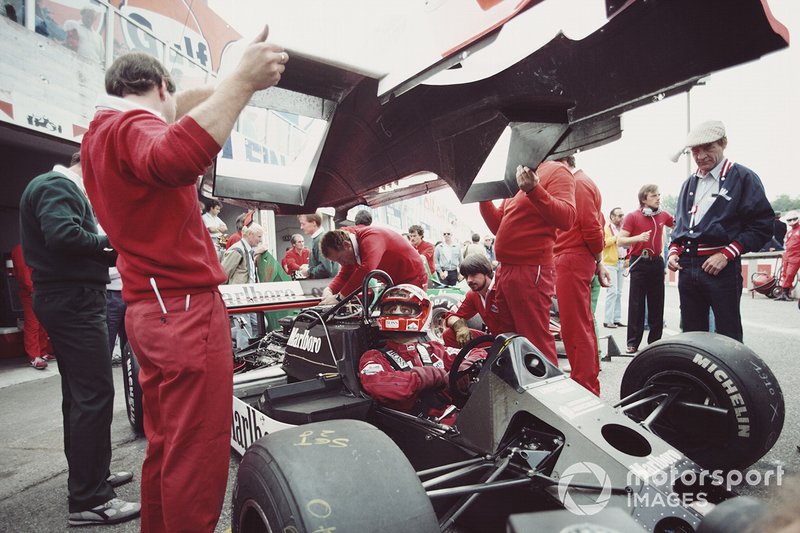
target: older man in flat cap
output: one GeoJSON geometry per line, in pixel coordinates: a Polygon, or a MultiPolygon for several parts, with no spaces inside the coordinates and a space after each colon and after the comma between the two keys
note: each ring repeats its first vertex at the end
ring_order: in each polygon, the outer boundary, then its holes
{"type": "Polygon", "coordinates": [[[741,341],[743,337],[739,305],[742,291],[741,254],[758,250],[771,238],[774,213],[766,197],[763,185],[756,173],[724,156],[727,140],[724,124],[719,121],[709,121],[699,125],[688,134],[685,145],[673,160],[688,148],[698,167],[696,172],[684,182],[679,195],[667,267],[673,271],[681,271],[678,283],[683,327],[684,331],[707,331],[709,327],[709,307],[714,311],[717,332],[741,341]]]}

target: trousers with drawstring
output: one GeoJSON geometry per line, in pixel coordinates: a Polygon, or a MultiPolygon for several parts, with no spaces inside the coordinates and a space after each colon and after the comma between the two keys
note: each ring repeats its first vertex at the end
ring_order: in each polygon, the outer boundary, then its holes
{"type": "Polygon", "coordinates": [[[524,336],[550,360],[554,365],[558,366],[556,351],[555,340],[549,329],[550,311],[555,290],[555,265],[516,265],[503,263],[497,270],[495,283],[497,292],[496,302],[501,316],[509,317],[513,327],[513,331],[524,336]]]}

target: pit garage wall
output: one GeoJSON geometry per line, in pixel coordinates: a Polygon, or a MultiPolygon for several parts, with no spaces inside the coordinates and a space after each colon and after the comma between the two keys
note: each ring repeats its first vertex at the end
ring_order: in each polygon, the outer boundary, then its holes
{"type": "Polygon", "coordinates": [[[18,241],[18,204],[22,191],[32,178],[58,164],[68,163],[70,155],[78,149],[78,143],[93,112],[94,100],[103,86],[103,68],[99,65],[94,65],[62,46],[4,17],[0,17],[0,40],[3,44],[3,52],[0,56],[0,151],[3,167],[0,179],[0,220],[3,230],[0,234],[0,252],[8,252],[18,241]]]}

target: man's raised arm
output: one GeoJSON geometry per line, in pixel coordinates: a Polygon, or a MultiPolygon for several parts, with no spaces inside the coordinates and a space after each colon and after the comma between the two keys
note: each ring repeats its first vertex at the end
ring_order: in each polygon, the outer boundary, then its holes
{"type": "MultiPolygon", "coordinates": [[[[190,116],[222,146],[228,138],[239,115],[255,92],[276,85],[285,69],[285,64],[288,60],[288,54],[279,47],[266,42],[269,27],[265,26],[262,31],[246,49],[239,64],[231,75],[220,82],[212,94],[186,114],[190,116]]],[[[201,94],[197,94],[199,102],[201,94]]]]}

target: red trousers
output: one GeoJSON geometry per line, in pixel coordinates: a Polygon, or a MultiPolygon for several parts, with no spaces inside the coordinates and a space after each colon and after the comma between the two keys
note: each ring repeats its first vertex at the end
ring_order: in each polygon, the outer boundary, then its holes
{"type": "Polygon", "coordinates": [[[219,518],[225,495],[229,466],[233,384],[231,339],[226,308],[217,290],[192,295],[187,312],[185,296],[165,298],[166,315],[155,299],[130,303],[127,310],[126,323],[130,342],[140,366],[139,380],[143,395],[144,427],[148,445],[141,476],[141,532],[213,532],[219,518]]]}
{"type": "MultiPolygon", "coordinates": [[[[444,331],[442,337],[442,341],[444,345],[448,347],[460,349],[462,346],[457,342],[455,333],[452,327],[447,327],[444,331]]],[[[484,332],[470,328],[471,339],[473,339],[486,334],[484,332]]]]}
{"type": "Polygon", "coordinates": [[[550,360],[554,365],[558,366],[555,341],[549,330],[550,311],[554,292],[555,272],[555,265],[515,265],[503,264],[496,270],[497,304],[501,316],[510,317],[513,327],[513,331],[524,336],[550,360]]]}
{"type": "Polygon", "coordinates": [[[35,315],[32,306],[32,294],[21,289],[19,295],[23,309],[24,325],[24,345],[26,353],[31,361],[38,357],[45,355],[54,353],[47,333],[35,315]]]}
{"type": "Polygon", "coordinates": [[[585,253],[564,253],[556,257],[556,266],[558,273],[556,281],[556,292],[561,325],[561,334],[571,368],[571,378],[593,393],[599,396],[600,386],[598,378],[599,370],[598,343],[594,328],[593,314],[591,308],[591,284],[596,268],[595,259],[586,251],[585,253]]]}
{"type": "Polygon", "coordinates": [[[781,279],[781,285],[783,288],[790,289],[793,287],[797,273],[800,268],[800,258],[792,258],[788,259],[784,258],[781,279]]]}

